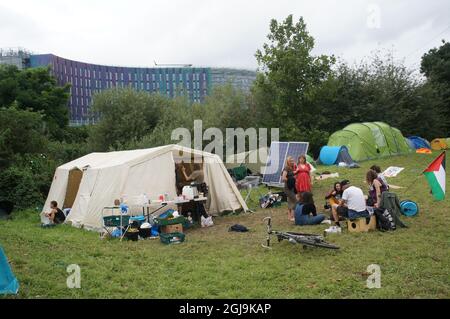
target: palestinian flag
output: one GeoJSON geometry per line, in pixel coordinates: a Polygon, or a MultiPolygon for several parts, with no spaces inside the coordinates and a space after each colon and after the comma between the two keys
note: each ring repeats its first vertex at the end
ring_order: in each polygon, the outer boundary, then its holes
{"type": "Polygon", "coordinates": [[[445,196],[446,174],[445,169],[446,153],[444,152],[436,158],[424,171],[423,173],[426,177],[430,185],[433,196],[438,200],[443,200],[445,196]]]}

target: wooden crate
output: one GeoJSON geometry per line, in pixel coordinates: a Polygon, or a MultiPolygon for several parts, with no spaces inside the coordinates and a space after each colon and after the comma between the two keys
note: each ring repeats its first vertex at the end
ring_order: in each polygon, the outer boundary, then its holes
{"type": "Polygon", "coordinates": [[[354,220],[347,220],[347,227],[349,232],[367,232],[370,230],[376,230],[376,218],[373,214],[370,218],[370,220],[368,224],[365,217],[356,219],[354,220]]]}

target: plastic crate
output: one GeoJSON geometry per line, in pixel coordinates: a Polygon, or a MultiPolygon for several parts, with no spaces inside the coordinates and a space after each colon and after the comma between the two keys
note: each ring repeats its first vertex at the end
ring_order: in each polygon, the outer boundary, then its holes
{"type": "Polygon", "coordinates": [[[107,216],[103,217],[105,227],[120,227],[128,225],[129,223],[130,216],[123,216],[115,215],[113,216],[107,216]],[[121,223],[122,220],[122,225],[121,223]]]}
{"type": "Polygon", "coordinates": [[[185,241],[185,234],[181,233],[161,233],[160,236],[160,241],[165,244],[168,244],[181,243],[185,241]]]}
{"type": "Polygon", "coordinates": [[[156,218],[154,222],[160,226],[172,225],[177,224],[183,224],[186,222],[186,218],[183,216],[179,216],[179,217],[171,219],[166,219],[156,218]]]}

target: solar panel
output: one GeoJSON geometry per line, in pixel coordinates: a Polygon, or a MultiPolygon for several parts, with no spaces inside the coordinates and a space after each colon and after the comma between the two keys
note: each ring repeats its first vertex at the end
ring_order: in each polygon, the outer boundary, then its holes
{"type": "Polygon", "coordinates": [[[309,142],[277,142],[273,141],[271,145],[269,154],[264,172],[262,182],[267,185],[272,186],[282,187],[281,177],[282,171],[285,165],[286,158],[289,156],[293,157],[296,163],[299,155],[306,155],[309,146],[309,142]]]}
{"type": "Polygon", "coordinates": [[[280,175],[283,168],[286,155],[288,148],[288,142],[272,142],[271,145],[263,177],[263,183],[271,185],[272,184],[279,184],[280,182],[281,175],[280,175]]]}

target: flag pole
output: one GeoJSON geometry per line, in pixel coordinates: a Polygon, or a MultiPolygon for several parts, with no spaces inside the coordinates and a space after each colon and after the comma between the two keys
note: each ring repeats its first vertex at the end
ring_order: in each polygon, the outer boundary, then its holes
{"type": "Polygon", "coordinates": [[[403,194],[403,195],[407,194],[410,189],[411,189],[414,184],[416,184],[417,180],[423,175],[421,174],[420,174],[416,176],[412,183],[408,186],[403,194]]]}

